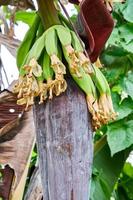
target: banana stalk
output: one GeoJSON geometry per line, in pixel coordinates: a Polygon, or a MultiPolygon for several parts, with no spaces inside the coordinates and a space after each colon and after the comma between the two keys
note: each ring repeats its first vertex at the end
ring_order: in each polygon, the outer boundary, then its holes
{"type": "MultiPolygon", "coordinates": [[[[55,80],[51,80],[49,79],[47,80],[48,82],[50,94],[49,98],[52,99],[54,93],[57,97],[59,95],[66,90],[67,86],[66,82],[64,78],[64,76],[66,73],[66,68],[64,64],[62,63],[61,58],[62,57],[61,54],[58,44],[58,40],[56,31],[54,27],[53,27],[49,29],[48,30],[46,36],[45,42],[45,46],[47,54],[48,55],[45,55],[50,57],[50,66],[53,70],[55,75],[55,80]],[[50,44],[49,46],[49,42],[50,40],[50,44]]],[[[45,58],[44,61],[45,62],[45,58]]],[[[43,64],[45,65],[45,63],[43,64]]]]}

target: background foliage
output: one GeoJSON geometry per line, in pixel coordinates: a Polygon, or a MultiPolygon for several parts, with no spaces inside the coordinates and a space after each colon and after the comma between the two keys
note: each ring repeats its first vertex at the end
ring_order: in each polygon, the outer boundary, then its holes
{"type": "Polygon", "coordinates": [[[98,142],[100,147],[94,158],[93,174],[92,179],[91,196],[91,200],[101,199],[104,200],[112,199],[121,200],[129,200],[133,199],[133,177],[132,175],[133,171],[133,167],[130,163],[126,162],[127,157],[132,150],[133,144],[133,21],[132,12],[133,0],[128,0],[124,3],[115,3],[114,8],[112,15],[114,19],[115,23],[115,27],[101,56],[101,60],[104,66],[103,71],[109,82],[111,87],[113,102],[115,109],[118,113],[118,117],[114,122],[107,125],[98,130],[95,136],[95,148],[98,142]],[[102,149],[101,146],[104,139],[105,141],[102,149]]]}

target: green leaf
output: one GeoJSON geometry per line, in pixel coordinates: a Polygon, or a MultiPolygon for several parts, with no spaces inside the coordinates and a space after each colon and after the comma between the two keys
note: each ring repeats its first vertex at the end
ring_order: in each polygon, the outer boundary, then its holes
{"type": "Polygon", "coordinates": [[[133,144],[133,120],[127,121],[124,119],[113,123],[109,125],[108,124],[107,131],[107,139],[111,152],[111,154],[112,156],[118,152],[119,152],[129,147],[133,144]]]}
{"type": "Polygon", "coordinates": [[[101,60],[105,67],[104,66],[103,72],[106,77],[108,81],[111,85],[115,84],[116,86],[117,81],[121,78],[127,74],[128,70],[130,70],[133,66],[133,54],[127,51],[120,47],[114,46],[110,46],[112,47],[109,47],[103,52],[101,56],[101,60]]]}
{"type": "Polygon", "coordinates": [[[92,188],[91,192],[91,196],[90,200],[97,200],[101,199],[103,200],[107,200],[107,197],[110,197],[110,194],[108,190],[108,185],[107,187],[106,182],[104,182],[102,178],[98,177],[93,177],[92,179],[91,188],[92,188]],[[94,195],[97,194],[99,195],[94,195]]]}
{"type": "Polygon", "coordinates": [[[125,9],[125,4],[117,3],[115,3],[113,7],[113,13],[112,13],[114,20],[115,18],[116,24],[115,26],[117,27],[122,24],[126,22],[125,21],[123,17],[123,12],[122,14],[124,7],[125,9]]]}
{"type": "Polygon", "coordinates": [[[124,192],[125,196],[127,196],[125,200],[133,200],[133,178],[132,178],[126,174],[124,172],[124,170],[119,181],[118,188],[119,194],[121,194],[120,190],[124,192]]]}
{"type": "Polygon", "coordinates": [[[132,164],[127,162],[124,166],[123,171],[126,175],[133,179],[133,166],[131,165],[132,164]]]}
{"type": "Polygon", "coordinates": [[[133,53],[133,40],[132,40],[128,43],[127,43],[123,40],[121,43],[122,47],[129,52],[133,53]]]}
{"type": "MultiPolygon", "coordinates": [[[[116,85],[117,87],[119,83],[119,79],[124,76],[125,73],[126,75],[128,64],[122,67],[120,67],[122,66],[116,63],[117,64],[113,66],[115,67],[104,68],[102,71],[107,79],[109,83],[109,84],[114,85],[115,83],[115,89],[116,87],[116,85]]],[[[119,88],[116,88],[119,89],[122,87],[120,85],[119,88]]]]}
{"type": "Polygon", "coordinates": [[[18,11],[17,13],[16,11],[15,20],[16,21],[21,21],[29,25],[30,27],[32,25],[35,18],[35,15],[36,13],[32,11],[33,12],[22,11],[18,11]]]}
{"type": "Polygon", "coordinates": [[[131,114],[133,111],[133,102],[131,98],[128,98],[124,99],[121,103],[121,99],[120,96],[116,93],[112,93],[113,104],[114,108],[115,111],[119,113],[118,114],[117,120],[123,119],[124,118],[131,114]]]}
{"type": "Polygon", "coordinates": [[[130,200],[127,195],[123,188],[121,187],[119,187],[117,191],[117,199],[114,200],[130,200]]]}
{"type": "Polygon", "coordinates": [[[119,31],[120,37],[124,39],[126,43],[129,43],[132,39],[133,41],[133,23],[127,23],[123,25],[120,26],[120,28],[119,26],[117,30],[119,31]]]}
{"type": "Polygon", "coordinates": [[[98,172],[96,173],[93,172],[91,190],[91,196],[90,200],[110,200],[111,195],[115,185],[121,172],[123,168],[124,163],[129,153],[129,151],[128,150],[120,152],[112,157],[111,158],[110,151],[110,150],[107,144],[107,142],[102,149],[98,152],[94,158],[94,163],[93,165],[95,170],[96,168],[98,172]]]}
{"type": "Polygon", "coordinates": [[[125,64],[127,65],[125,66],[130,65],[131,68],[133,65],[133,54],[132,54],[126,50],[121,47],[115,46],[110,46],[102,53],[101,58],[101,59],[104,65],[109,67],[113,67],[118,66],[116,67],[121,67],[121,70],[125,65],[125,64]]]}
{"type": "Polygon", "coordinates": [[[118,45],[120,42],[120,37],[118,28],[114,28],[110,37],[109,38],[108,42],[107,40],[108,45],[118,45]]]}
{"type": "Polygon", "coordinates": [[[118,200],[133,200],[133,188],[132,190],[133,186],[133,166],[129,163],[125,163],[123,170],[123,171],[120,176],[117,186],[116,190],[117,189],[116,191],[115,189],[115,194],[117,194],[118,198],[119,196],[118,200]]]}
{"type": "Polygon", "coordinates": [[[133,22],[133,13],[132,15],[133,9],[132,10],[133,6],[133,0],[126,0],[126,2],[124,8],[122,12],[123,12],[124,19],[125,19],[130,22],[133,22]]]}
{"type": "Polygon", "coordinates": [[[133,179],[129,179],[127,180],[128,179],[124,180],[123,187],[125,190],[129,199],[132,200],[133,200],[133,179]]]}
{"type": "Polygon", "coordinates": [[[127,76],[125,77],[124,78],[122,83],[123,89],[132,99],[133,101],[133,71],[129,71],[127,76]]]}

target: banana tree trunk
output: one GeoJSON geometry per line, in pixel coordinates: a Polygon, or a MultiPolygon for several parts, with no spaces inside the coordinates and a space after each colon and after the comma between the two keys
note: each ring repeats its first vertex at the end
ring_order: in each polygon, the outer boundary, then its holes
{"type": "Polygon", "coordinates": [[[31,177],[30,182],[28,188],[24,197],[24,200],[42,200],[42,186],[40,174],[39,168],[38,167],[36,168],[35,169],[31,177]]]}
{"type": "Polygon", "coordinates": [[[39,155],[39,161],[43,191],[44,200],[89,200],[89,195],[90,179],[92,170],[93,148],[92,134],[90,118],[87,107],[84,94],[80,91],[73,81],[69,80],[68,88],[66,92],[60,96],[48,101],[41,105],[36,104],[34,107],[34,112],[36,128],[37,138],[37,144],[39,155]]]}

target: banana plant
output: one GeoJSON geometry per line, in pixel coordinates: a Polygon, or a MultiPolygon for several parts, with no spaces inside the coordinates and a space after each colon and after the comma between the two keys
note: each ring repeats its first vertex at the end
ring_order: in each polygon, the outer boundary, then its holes
{"type": "MultiPolygon", "coordinates": [[[[107,128],[118,117],[113,105],[110,87],[104,75],[99,67],[98,61],[92,64],[85,50],[85,46],[73,28],[70,22],[65,18],[61,17],[61,12],[56,1],[51,0],[45,1],[39,0],[38,5],[39,10],[35,14],[33,22],[25,36],[17,52],[17,64],[19,72],[19,79],[14,88],[14,92],[17,96],[17,104],[24,106],[26,112],[32,105],[34,108],[34,114],[37,136],[37,143],[39,154],[39,159],[43,188],[43,197],[49,200],[54,199],[70,199],[74,198],[87,200],[89,196],[89,189],[92,166],[92,134],[93,130],[97,130],[103,126],[107,128]],[[92,118],[90,118],[87,111],[87,106],[92,118]],[[82,176],[83,171],[88,175],[82,176]],[[84,189],[81,185],[85,185],[84,189]],[[65,185],[64,182],[69,184],[65,185]]],[[[106,141],[104,145],[100,145],[100,149],[94,158],[94,167],[92,179],[91,199],[96,200],[99,196],[101,189],[101,199],[111,198],[110,197],[129,152],[123,152],[116,156],[111,158],[109,149],[106,141]],[[105,167],[106,163],[106,157],[111,164],[110,166],[120,159],[120,166],[112,170],[112,173],[108,173],[109,169],[105,167]],[[107,181],[107,176],[111,176],[111,181],[107,181]],[[104,173],[99,170],[105,170],[104,173]]],[[[111,5],[112,1],[106,1],[106,5],[111,5]]]]}

